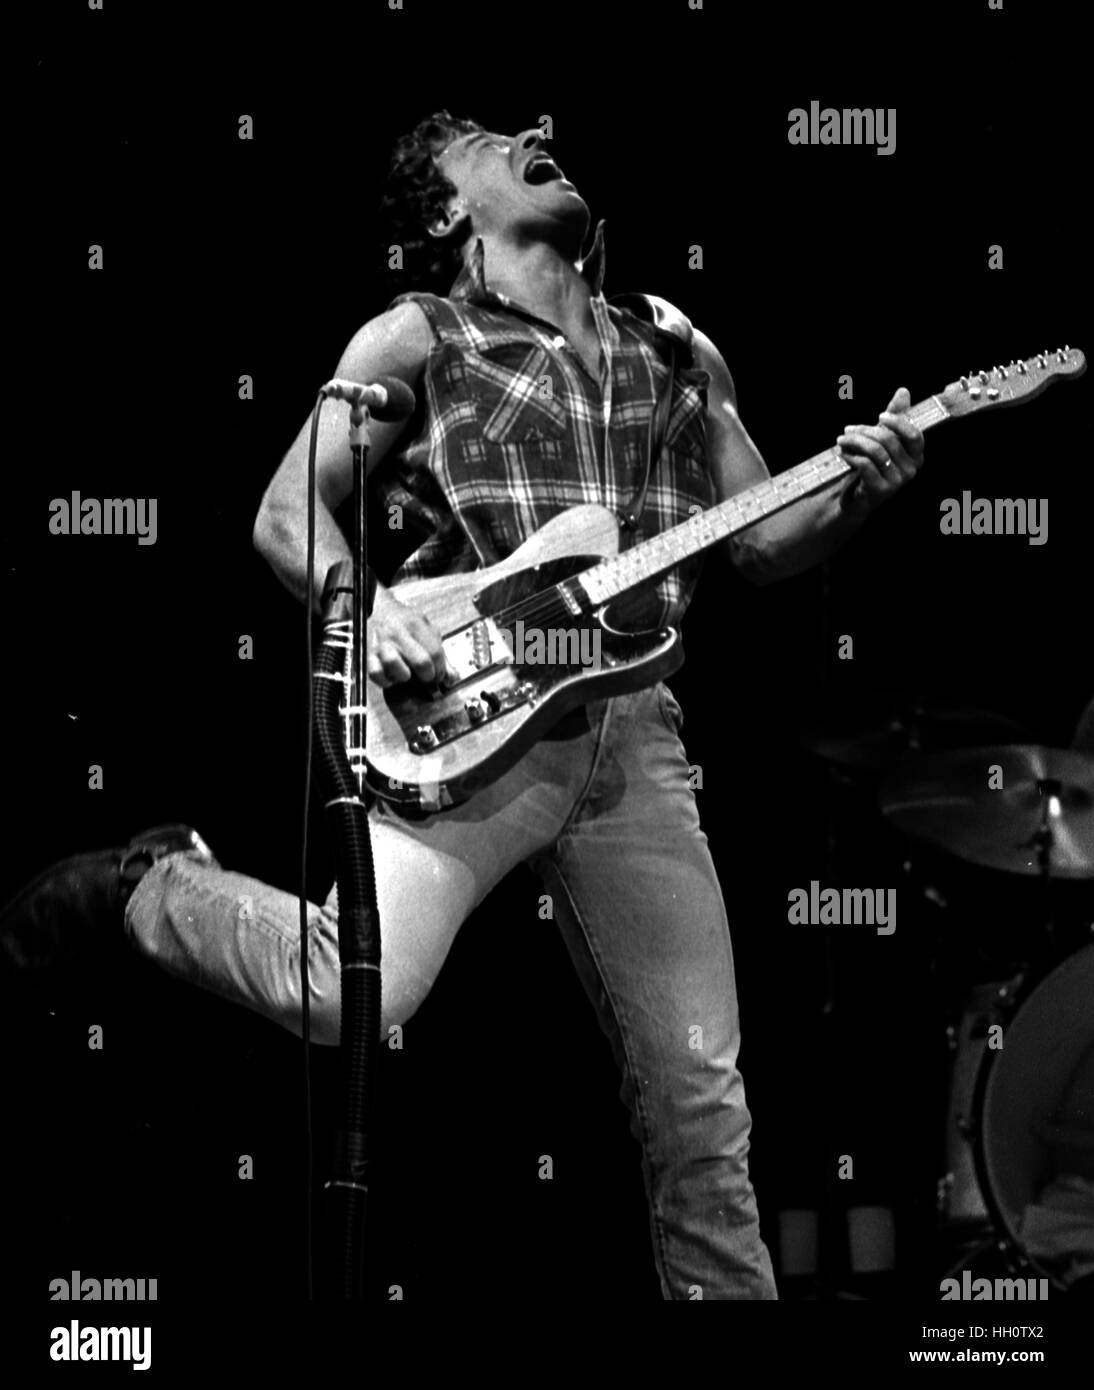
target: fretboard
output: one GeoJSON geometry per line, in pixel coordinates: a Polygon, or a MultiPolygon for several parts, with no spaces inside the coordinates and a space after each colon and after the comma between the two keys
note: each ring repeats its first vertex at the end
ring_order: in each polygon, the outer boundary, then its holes
{"type": "MultiPolygon", "coordinates": [[[[814,493],[818,492],[854,470],[836,449],[829,449],[770,479],[756,485],[617,555],[580,574],[580,581],[595,607],[653,578],[699,552],[814,493]]],[[[935,396],[910,408],[906,415],[921,431],[950,418],[949,413],[935,396]]]]}

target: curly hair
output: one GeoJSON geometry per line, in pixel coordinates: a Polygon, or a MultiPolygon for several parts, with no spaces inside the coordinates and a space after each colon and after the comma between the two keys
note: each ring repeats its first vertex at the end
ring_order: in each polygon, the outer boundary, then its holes
{"type": "Polygon", "coordinates": [[[429,235],[428,225],[438,217],[457,190],[436,165],[434,158],[458,136],[482,131],[484,127],[470,120],[453,116],[445,109],[423,120],[396,143],[379,213],[385,231],[386,245],[397,244],[403,249],[403,271],[389,271],[390,284],[396,293],[409,289],[430,289],[446,293],[457,273],[462,259],[462,248],[449,240],[439,240],[429,235]]]}

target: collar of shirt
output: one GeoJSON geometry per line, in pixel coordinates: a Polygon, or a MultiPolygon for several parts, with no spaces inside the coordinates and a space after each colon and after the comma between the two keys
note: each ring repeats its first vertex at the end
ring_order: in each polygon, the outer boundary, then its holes
{"type": "MultiPolygon", "coordinates": [[[[495,307],[525,315],[539,323],[546,322],[511,297],[489,290],[485,281],[484,261],[485,257],[483,239],[477,238],[471,256],[459,273],[449,292],[450,299],[488,308],[495,307]]],[[[614,347],[618,344],[618,333],[608,314],[602,291],[605,269],[605,222],[602,218],[597,224],[590,248],[581,261],[580,271],[591,289],[593,314],[603,346],[605,339],[614,347]]],[[[634,322],[650,337],[663,358],[667,359],[671,350],[688,365],[693,361],[690,346],[682,349],[680,339],[645,319],[633,318],[634,322]]]]}

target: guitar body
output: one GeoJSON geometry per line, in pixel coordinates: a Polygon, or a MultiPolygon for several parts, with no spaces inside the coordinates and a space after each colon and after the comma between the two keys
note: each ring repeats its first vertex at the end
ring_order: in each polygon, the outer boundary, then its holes
{"type": "Polygon", "coordinates": [[[619,552],[619,521],[609,509],[585,504],[556,516],[502,563],[481,570],[399,585],[397,599],[429,619],[443,636],[448,674],[443,689],[413,679],[383,689],[367,680],[367,739],[363,763],[347,726],[347,743],[351,766],[363,767],[366,783],[381,798],[414,810],[432,811],[455,805],[504,773],[567,712],[587,702],[651,686],[682,664],[679,633],[671,628],[634,633],[619,632],[605,619],[605,605],[592,612],[571,612],[559,605],[556,585],[619,552]]]}

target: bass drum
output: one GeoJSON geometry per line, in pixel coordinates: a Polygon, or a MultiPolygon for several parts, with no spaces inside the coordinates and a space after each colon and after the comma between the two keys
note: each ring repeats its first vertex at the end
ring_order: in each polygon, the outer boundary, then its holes
{"type": "Polygon", "coordinates": [[[982,1194],[1002,1242],[1014,1265],[1028,1276],[1047,1278],[1057,1290],[1067,1290],[1094,1275],[1094,945],[1087,945],[1017,995],[999,1050],[986,1047],[976,1085],[976,1164],[982,1194]]]}

